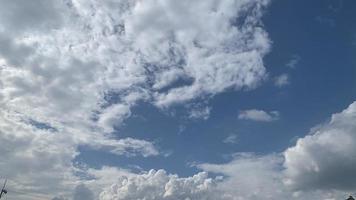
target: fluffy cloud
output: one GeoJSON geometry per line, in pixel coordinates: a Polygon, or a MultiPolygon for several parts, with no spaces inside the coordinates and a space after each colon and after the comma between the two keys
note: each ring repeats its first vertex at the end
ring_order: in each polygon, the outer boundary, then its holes
{"type": "Polygon", "coordinates": [[[219,188],[226,197],[228,199],[279,199],[283,199],[287,198],[289,194],[285,191],[285,187],[283,186],[282,177],[279,169],[281,161],[281,159],[278,155],[258,156],[250,154],[236,154],[231,162],[224,164],[200,164],[198,167],[208,172],[222,174],[227,177],[224,181],[219,184],[219,188]]]}
{"type": "Polygon", "coordinates": [[[13,34],[22,34],[24,30],[28,30],[37,31],[45,29],[47,30],[50,28],[56,28],[60,26],[62,22],[61,16],[65,10],[61,8],[62,1],[55,1],[35,0],[31,2],[24,0],[1,0],[0,17],[0,31],[7,31],[13,34]]]}
{"type": "Polygon", "coordinates": [[[345,194],[338,191],[325,191],[321,190],[304,192],[302,191],[297,192],[284,184],[284,173],[282,165],[283,161],[283,156],[278,154],[274,154],[263,156],[259,156],[244,153],[246,154],[238,154],[234,155],[231,161],[226,163],[221,164],[203,163],[196,166],[203,171],[193,176],[187,177],[180,177],[168,174],[163,170],[152,170],[146,173],[140,174],[132,174],[119,176],[117,181],[109,187],[106,187],[100,195],[100,200],[182,200],[232,200],[275,199],[289,199],[302,200],[317,199],[330,200],[343,199],[345,194]],[[207,175],[208,172],[212,174],[219,174],[219,176],[210,179],[207,175]]]}
{"type": "Polygon", "coordinates": [[[282,167],[284,159],[283,155],[279,154],[272,154],[261,156],[254,155],[249,153],[239,154],[233,155],[233,159],[229,162],[221,164],[204,163],[197,166],[207,172],[221,174],[225,177],[217,183],[217,189],[220,194],[219,198],[215,198],[218,200],[222,199],[235,200],[272,199],[270,200],[279,199],[284,199],[307,200],[313,199],[332,200],[342,199],[347,198],[345,192],[333,190],[331,190],[296,191],[284,183],[285,177],[284,168],[282,167]]]}
{"type": "MultiPolygon", "coordinates": [[[[263,56],[268,52],[270,44],[267,35],[261,27],[260,20],[262,7],[266,5],[267,1],[183,1],[153,1],[121,1],[116,4],[109,2],[102,3],[82,1],[75,1],[74,5],[79,8],[83,20],[92,30],[89,34],[79,35],[85,38],[96,38],[87,45],[75,45],[76,51],[85,52],[85,57],[93,57],[89,54],[99,55],[97,60],[109,68],[112,75],[105,80],[116,90],[127,90],[135,87],[147,91],[153,102],[159,106],[165,106],[190,100],[205,94],[215,94],[230,88],[253,88],[265,77],[265,71],[262,61],[263,56]],[[237,24],[237,19],[245,13],[251,13],[241,24],[237,24]],[[87,11],[88,5],[94,5],[87,11]]],[[[78,40],[78,33],[73,40],[78,40]]]]}
{"type": "Polygon", "coordinates": [[[160,199],[173,200],[183,199],[185,200],[212,199],[212,200],[218,197],[213,193],[214,187],[213,179],[208,178],[206,173],[203,172],[187,178],[180,178],[176,175],[169,175],[163,170],[152,170],[147,173],[130,177],[120,177],[118,182],[110,187],[105,189],[100,195],[100,200],[162,200],[160,199]]]}
{"type": "Polygon", "coordinates": [[[206,94],[215,94],[230,88],[238,89],[255,87],[265,78],[265,70],[262,60],[263,56],[269,51],[270,43],[261,23],[262,10],[269,2],[265,0],[243,1],[228,0],[224,1],[155,1],[84,1],[80,0],[68,1],[45,1],[37,0],[39,6],[15,1],[4,1],[2,7],[4,17],[0,23],[3,47],[0,52],[2,65],[0,85],[2,89],[0,95],[3,104],[18,112],[54,123],[59,121],[67,123],[80,122],[101,128],[107,132],[111,132],[114,126],[130,116],[130,107],[140,100],[148,101],[160,107],[191,100],[206,94]],[[15,26],[13,22],[22,19],[27,26],[10,27],[15,26]],[[8,38],[12,30],[17,30],[21,36],[8,38]],[[33,27],[31,21],[38,22],[33,27]],[[23,12],[14,12],[13,10],[23,10],[23,12]]]}
{"type": "MultiPolygon", "coordinates": [[[[68,197],[72,188],[82,182],[86,182],[78,173],[88,173],[92,175],[90,170],[83,170],[72,162],[79,153],[77,147],[83,145],[121,155],[136,155],[151,156],[160,154],[152,142],[131,138],[117,138],[109,134],[131,114],[131,107],[144,100],[159,107],[165,107],[208,95],[214,95],[229,89],[254,89],[265,77],[266,72],[262,62],[264,55],[270,50],[270,42],[261,22],[262,11],[267,4],[268,0],[227,0],[223,1],[209,0],[188,1],[134,0],[105,1],[93,0],[36,0],[29,2],[25,0],[5,0],[0,3],[0,140],[5,144],[1,146],[0,175],[9,177],[12,181],[12,187],[28,193],[37,193],[44,196],[35,199],[48,199],[56,194],[68,197]]],[[[192,192],[181,195],[195,195],[199,195],[192,192]]],[[[25,199],[19,195],[13,198],[25,199]]]]}
{"type": "Polygon", "coordinates": [[[356,184],[353,178],[356,173],[355,164],[356,166],[356,102],[354,102],[346,109],[340,113],[334,114],[329,122],[321,125],[314,129],[312,133],[303,138],[299,139],[296,144],[296,145],[285,151],[285,163],[287,179],[286,178],[286,183],[297,189],[328,189],[351,190],[355,190],[356,184]]]}
{"type": "Polygon", "coordinates": [[[272,111],[268,112],[261,110],[253,109],[248,110],[240,111],[238,118],[242,120],[249,120],[265,122],[269,122],[274,121],[279,119],[279,112],[277,111],[272,111]]]}
{"type": "Polygon", "coordinates": [[[24,199],[28,198],[41,199],[48,199],[48,195],[60,193],[68,187],[72,187],[71,183],[75,183],[78,179],[73,174],[75,170],[71,160],[77,155],[77,151],[73,146],[73,139],[70,135],[50,133],[46,130],[37,130],[31,126],[17,122],[18,117],[4,113],[4,111],[0,111],[0,139],[2,143],[0,146],[1,157],[0,166],[0,177],[7,177],[9,180],[8,184],[9,192],[9,199],[24,199]],[[64,180],[68,181],[68,185],[64,184],[64,180]],[[11,191],[18,191],[23,193],[14,193],[11,191]]]}

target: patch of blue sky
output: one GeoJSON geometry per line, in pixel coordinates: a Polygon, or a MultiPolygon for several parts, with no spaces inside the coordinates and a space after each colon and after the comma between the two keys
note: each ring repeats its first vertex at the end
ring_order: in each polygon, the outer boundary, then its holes
{"type": "Polygon", "coordinates": [[[54,127],[47,123],[41,122],[31,119],[30,118],[27,122],[38,129],[45,130],[52,132],[57,132],[58,130],[54,127]]]}
{"type": "MultiPolygon", "coordinates": [[[[210,116],[207,120],[193,120],[187,117],[189,106],[174,106],[168,109],[162,110],[143,102],[133,108],[131,117],[125,120],[124,124],[116,129],[115,135],[121,138],[130,137],[152,141],[164,152],[172,152],[168,157],[163,155],[145,158],[139,156],[135,157],[125,157],[88,149],[84,147],[79,149],[81,153],[76,159],[96,167],[103,165],[122,166],[139,166],[144,170],[165,168],[168,172],[184,175],[190,175],[199,170],[189,164],[196,162],[223,163],[228,159],[228,155],[238,152],[253,152],[261,155],[276,152],[281,152],[295,142],[293,138],[305,136],[313,126],[326,120],[330,115],[343,109],[356,99],[356,63],[354,39],[356,34],[356,2],[348,0],[343,1],[342,7],[336,12],[329,8],[334,2],[321,0],[312,1],[274,0],[263,18],[265,28],[273,42],[272,51],[263,59],[270,77],[256,89],[248,91],[238,91],[230,90],[204,100],[206,105],[211,107],[210,116]],[[238,120],[239,110],[258,109],[268,111],[279,111],[280,119],[275,121],[264,123],[243,120],[238,120]],[[292,78],[288,87],[276,88],[271,77],[286,73],[292,78]],[[315,19],[319,16],[330,18],[335,22],[335,29],[315,19]],[[223,140],[232,134],[237,135],[239,143],[233,144],[226,144],[223,140]],[[286,65],[297,54],[299,61],[292,70],[286,65]]],[[[118,96],[110,95],[108,102],[119,102],[118,96]]],[[[185,85],[184,81],[178,79],[174,86],[185,85]]],[[[201,103],[201,99],[189,103],[201,103]]]]}

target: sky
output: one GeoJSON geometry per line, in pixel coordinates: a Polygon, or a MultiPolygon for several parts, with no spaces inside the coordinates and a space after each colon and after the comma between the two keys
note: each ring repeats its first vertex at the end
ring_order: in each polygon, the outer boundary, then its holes
{"type": "Polygon", "coordinates": [[[179,0],[0,0],[0,183],[7,179],[7,200],[250,200],[254,199],[337,200],[356,194],[356,113],[356,2],[352,0],[179,0]]]}

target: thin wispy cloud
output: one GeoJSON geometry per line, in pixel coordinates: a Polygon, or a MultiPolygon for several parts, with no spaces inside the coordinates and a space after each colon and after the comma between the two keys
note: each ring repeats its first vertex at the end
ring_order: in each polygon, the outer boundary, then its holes
{"type": "Polygon", "coordinates": [[[301,59],[302,58],[298,55],[293,55],[291,59],[290,59],[286,65],[288,68],[295,69],[296,67],[299,63],[301,59]]]}
{"type": "Polygon", "coordinates": [[[290,79],[288,74],[282,74],[274,78],[274,85],[278,87],[282,87],[288,85],[290,83],[290,79]]]}
{"type": "Polygon", "coordinates": [[[238,136],[235,134],[230,134],[230,135],[226,137],[223,141],[224,143],[229,144],[237,144],[238,142],[238,136]]]}
{"type": "Polygon", "coordinates": [[[246,110],[240,111],[238,115],[238,119],[243,120],[248,120],[264,122],[270,122],[275,121],[279,119],[280,115],[278,111],[267,111],[255,109],[249,109],[251,110],[246,110]]]}

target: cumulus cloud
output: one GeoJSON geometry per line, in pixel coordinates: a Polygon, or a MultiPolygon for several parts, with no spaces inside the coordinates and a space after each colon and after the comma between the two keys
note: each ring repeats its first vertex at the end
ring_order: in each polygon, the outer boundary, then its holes
{"type": "Polygon", "coordinates": [[[116,183],[110,187],[106,187],[100,195],[101,200],[117,200],[146,199],[159,200],[170,199],[174,200],[183,199],[205,200],[209,199],[220,200],[287,199],[303,200],[316,199],[330,200],[343,199],[347,198],[347,193],[353,191],[355,187],[353,180],[355,155],[355,137],[356,101],[346,109],[340,113],[334,114],[329,122],[315,128],[311,134],[298,140],[297,145],[288,149],[282,154],[257,155],[250,153],[239,153],[232,155],[232,159],[225,163],[216,164],[212,163],[203,163],[194,165],[203,172],[189,177],[180,177],[168,174],[163,170],[152,170],[148,173],[121,175],[116,183]],[[207,172],[213,176],[208,177],[207,172]]]}
{"type": "Polygon", "coordinates": [[[184,178],[180,178],[176,175],[167,174],[164,170],[151,170],[147,173],[138,175],[131,177],[120,177],[117,183],[106,189],[100,194],[100,200],[129,200],[133,199],[142,200],[161,200],[165,199],[170,200],[175,200],[182,199],[186,200],[211,199],[216,199],[217,196],[213,194],[214,186],[213,179],[208,178],[206,173],[202,172],[191,177],[184,178]]]}
{"type": "Polygon", "coordinates": [[[253,109],[248,110],[240,111],[239,116],[238,114],[238,119],[245,120],[249,120],[265,122],[269,122],[274,121],[279,119],[279,112],[277,111],[272,111],[268,112],[261,110],[253,109]]]}
{"type": "Polygon", "coordinates": [[[290,83],[289,79],[290,79],[288,74],[282,74],[274,78],[274,82],[275,86],[280,87],[282,87],[289,84],[290,83]]]}
{"type": "Polygon", "coordinates": [[[355,189],[356,184],[353,178],[356,173],[355,164],[356,166],[356,102],[353,102],[348,108],[341,112],[333,115],[328,123],[320,125],[312,131],[312,133],[298,140],[295,146],[291,147],[285,151],[284,156],[285,154],[286,179],[286,183],[297,189],[305,190],[306,189],[328,189],[351,190],[355,189]]]}
{"type": "Polygon", "coordinates": [[[50,121],[59,121],[68,123],[81,122],[97,126],[107,132],[113,131],[113,127],[130,115],[130,107],[140,100],[149,101],[158,106],[165,106],[191,100],[206,94],[215,94],[230,88],[239,89],[256,87],[265,77],[265,69],[261,58],[269,51],[270,42],[260,20],[263,8],[268,4],[268,0],[240,1],[164,1],[84,1],[80,0],[70,1],[38,1],[38,6],[19,1],[4,1],[2,7],[4,16],[0,24],[2,35],[11,35],[11,30],[18,30],[22,36],[14,37],[1,37],[4,48],[0,52],[2,56],[1,85],[2,90],[0,94],[3,104],[18,112],[50,121]],[[9,29],[10,25],[15,26],[13,22],[22,19],[28,27],[20,26],[9,29]],[[114,101],[107,101],[106,96],[115,96],[114,101]],[[31,21],[39,22],[33,27],[31,21]],[[44,108],[38,105],[49,105],[44,108]],[[14,12],[19,9],[24,12],[14,12]],[[61,117],[65,114],[66,118],[61,117]]]}
{"type": "Polygon", "coordinates": [[[276,199],[293,199],[298,200],[321,199],[325,200],[336,199],[343,199],[344,193],[337,191],[319,191],[297,192],[284,184],[284,175],[282,165],[284,157],[280,154],[273,154],[262,156],[246,153],[234,154],[232,160],[226,163],[218,164],[206,163],[198,164],[197,167],[204,171],[189,177],[180,177],[176,175],[168,174],[163,170],[154,170],[141,174],[134,174],[119,176],[117,181],[109,187],[106,187],[100,195],[100,200],[131,200],[135,199],[144,200],[189,200],[242,200],[265,199],[275,200],[276,199]],[[214,178],[209,178],[208,173],[219,175],[214,178]]]}
{"type": "Polygon", "coordinates": [[[198,167],[208,172],[223,174],[227,178],[218,185],[223,194],[229,199],[285,199],[292,193],[285,190],[287,189],[283,186],[282,177],[279,168],[282,160],[278,155],[258,156],[251,154],[236,154],[232,160],[233,161],[223,164],[211,164],[207,163],[198,165],[198,167]]]}
{"type": "MultiPolygon", "coordinates": [[[[214,95],[229,89],[251,89],[257,87],[266,76],[266,71],[263,64],[263,57],[270,51],[270,41],[261,21],[263,10],[268,4],[268,0],[232,0],[220,1],[212,0],[184,1],[136,0],[105,1],[93,0],[35,0],[30,2],[25,0],[5,0],[0,3],[0,139],[5,144],[0,147],[3,156],[0,162],[0,174],[13,180],[13,187],[29,193],[44,194],[43,199],[63,195],[66,199],[69,195],[69,189],[84,181],[77,172],[89,173],[90,170],[84,171],[73,163],[73,159],[79,154],[78,146],[84,145],[118,154],[131,156],[136,155],[148,156],[159,155],[158,149],[149,141],[127,138],[114,137],[111,133],[131,114],[131,108],[143,100],[159,107],[166,107],[209,95],[214,95]],[[47,125],[56,131],[47,130],[30,122],[47,125]]],[[[25,197],[15,196],[20,199],[25,197]]]]}
{"type": "Polygon", "coordinates": [[[218,200],[222,199],[237,200],[268,199],[274,200],[277,199],[291,199],[300,200],[321,199],[325,200],[338,199],[343,199],[346,197],[344,192],[340,191],[332,190],[297,191],[285,184],[284,179],[285,175],[282,165],[285,158],[280,154],[272,154],[260,156],[249,153],[240,153],[234,155],[232,160],[229,162],[221,164],[204,163],[197,166],[207,172],[221,174],[225,177],[217,183],[217,189],[220,194],[218,200]]]}

